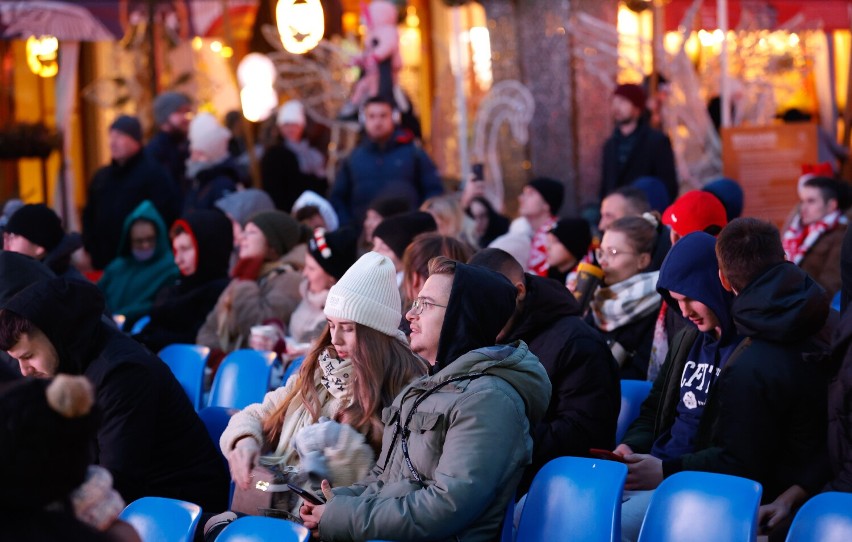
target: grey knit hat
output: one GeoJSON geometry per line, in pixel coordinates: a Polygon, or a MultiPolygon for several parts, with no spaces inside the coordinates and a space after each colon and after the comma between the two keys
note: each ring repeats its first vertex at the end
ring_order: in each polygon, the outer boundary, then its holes
{"type": "Polygon", "coordinates": [[[277,252],[279,256],[285,255],[302,240],[302,228],[300,224],[288,214],[277,210],[258,213],[251,217],[248,222],[253,223],[264,235],[268,246],[277,252]]]}
{"type": "Polygon", "coordinates": [[[155,125],[159,127],[168,121],[169,116],[182,107],[191,106],[191,99],[185,94],[178,92],[168,91],[157,96],[153,103],[153,110],[155,125]]]}
{"type": "Polygon", "coordinates": [[[335,285],[330,288],[324,309],[326,316],[354,322],[369,327],[387,335],[398,338],[401,333],[398,328],[402,318],[401,301],[397,285],[395,268],[390,259],[375,252],[368,252],[355,262],[335,285]]]}

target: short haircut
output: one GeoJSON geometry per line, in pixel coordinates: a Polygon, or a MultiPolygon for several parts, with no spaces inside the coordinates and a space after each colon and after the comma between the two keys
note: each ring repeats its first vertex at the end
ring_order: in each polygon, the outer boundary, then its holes
{"type": "Polygon", "coordinates": [[[445,275],[454,276],[458,262],[443,256],[438,256],[429,260],[428,272],[429,270],[429,276],[436,275],[445,275]]]}
{"type": "Polygon", "coordinates": [[[0,312],[0,350],[7,351],[14,347],[19,341],[23,334],[31,334],[36,328],[28,319],[24,318],[16,313],[8,310],[2,309],[0,312]]]}
{"type": "Polygon", "coordinates": [[[302,222],[310,219],[318,215],[322,215],[318,207],[314,205],[307,205],[300,208],[292,214],[298,222],[302,222]]]}
{"type": "Polygon", "coordinates": [[[771,223],[754,218],[736,218],[723,228],[717,239],[716,252],[720,270],[734,289],[740,292],[769,268],[785,261],[785,255],[778,229],[771,223]]]}
{"type": "Polygon", "coordinates": [[[436,256],[442,256],[458,261],[464,261],[470,257],[471,249],[463,242],[453,237],[443,236],[436,232],[428,232],[417,235],[404,251],[403,258],[404,280],[409,281],[414,273],[424,278],[429,275],[429,264],[436,256]]]}
{"type": "Polygon", "coordinates": [[[514,283],[524,281],[524,270],[520,263],[511,255],[507,252],[498,248],[486,248],[473,255],[468,262],[468,264],[483,267],[499,273],[507,278],[514,283]]]}
{"type": "Polygon", "coordinates": [[[845,210],[849,205],[848,187],[845,183],[826,177],[814,177],[804,181],[803,186],[815,188],[819,190],[825,203],[832,199],[836,200],[838,209],[845,210]]]}
{"type": "Polygon", "coordinates": [[[639,215],[643,213],[651,211],[651,207],[646,193],[640,189],[632,186],[624,186],[619,188],[610,194],[608,195],[620,195],[625,199],[630,211],[632,211],[628,214],[639,215]]]}
{"type": "Polygon", "coordinates": [[[620,232],[624,234],[636,252],[641,254],[644,253],[653,254],[657,242],[658,234],[656,227],[650,220],[640,216],[625,216],[609,225],[606,232],[620,232]]]}
{"type": "Polygon", "coordinates": [[[396,107],[395,104],[385,97],[377,95],[378,96],[373,96],[365,100],[363,107],[365,110],[369,106],[373,104],[383,104],[389,106],[393,111],[396,107]]]}

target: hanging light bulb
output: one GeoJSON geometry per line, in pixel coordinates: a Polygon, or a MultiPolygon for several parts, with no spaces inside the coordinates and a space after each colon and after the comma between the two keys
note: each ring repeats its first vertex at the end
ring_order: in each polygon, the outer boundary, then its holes
{"type": "Polygon", "coordinates": [[[58,39],[53,36],[45,35],[38,38],[31,36],[27,39],[26,46],[26,55],[27,65],[34,74],[44,78],[54,77],[58,72],[58,39]]]}
{"type": "Polygon", "coordinates": [[[285,50],[294,54],[304,54],[318,45],[324,34],[324,15],[321,0],[278,0],[276,11],[277,27],[285,50]]]}

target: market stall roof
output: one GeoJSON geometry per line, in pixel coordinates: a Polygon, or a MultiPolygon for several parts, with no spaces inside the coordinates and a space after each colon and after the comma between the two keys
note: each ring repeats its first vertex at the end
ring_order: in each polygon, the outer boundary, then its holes
{"type": "MultiPolygon", "coordinates": [[[[63,41],[108,41],[120,39],[124,34],[125,26],[134,13],[147,14],[148,0],[0,0],[0,39],[19,39],[34,35],[52,35],[63,41]]],[[[221,0],[155,0],[157,9],[172,10],[178,16],[174,19],[182,26],[181,34],[206,37],[221,34],[223,13],[221,0]]],[[[232,25],[237,31],[245,24],[252,24],[260,0],[227,0],[228,10],[232,25]]]]}
{"type": "MultiPolygon", "coordinates": [[[[729,28],[736,29],[740,24],[744,3],[752,10],[755,22],[761,28],[774,29],[801,15],[804,28],[819,28],[826,31],[839,30],[846,30],[850,29],[849,0],[727,0],[728,6],[729,28]]],[[[665,27],[667,31],[677,30],[687,11],[693,4],[693,0],[673,0],[665,6],[665,27]]],[[[704,0],[695,18],[695,29],[713,30],[719,27],[716,18],[717,0],[704,0]]]]}

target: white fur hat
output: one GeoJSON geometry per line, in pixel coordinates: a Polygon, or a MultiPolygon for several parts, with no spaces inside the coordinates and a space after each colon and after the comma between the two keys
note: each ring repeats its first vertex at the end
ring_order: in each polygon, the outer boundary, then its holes
{"type": "Polygon", "coordinates": [[[188,137],[191,151],[196,150],[200,151],[207,155],[209,162],[215,162],[224,158],[228,155],[228,143],[231,137],[231,133],[228,129],[221,125],[213,115],[209,113],[202,113],[195,116],[190,123],[188,133],[188,137]]]}
{"type": "Polygon", "coordinates": [[[277,124],[280,125],[288,123],[297,124],[304,126],[306,124],[306,120],[303,103],[297,100],[290,100],[286,102],[279,108],[277,116],[277,124]]]}
{"type": "Polygon", "coordinates": [[[398,337],[400,333],[398,329],[401,321],[401,301],[397,285],[395,268],[390,259],[375,252],[368,252],[355,262],[329,291],[324,310],[326,316],[352,321],[371,328],[393,337],[398,337]]]}

